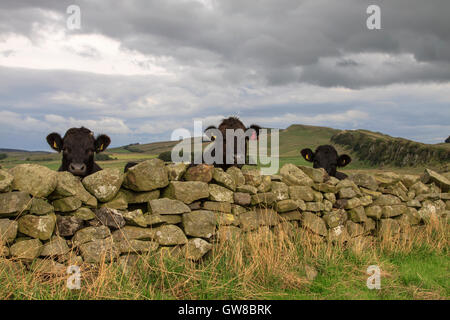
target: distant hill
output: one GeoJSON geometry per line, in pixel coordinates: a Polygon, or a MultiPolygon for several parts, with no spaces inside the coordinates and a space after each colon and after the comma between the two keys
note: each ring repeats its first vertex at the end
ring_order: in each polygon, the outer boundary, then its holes
{"type": "Polygon", "coordinates": [[[40,154],[45,153],[49,153],[51,152],[39,151],[31,151],[18,149],[14,149],[0,148],[0,153],[40,153],[40,154]]]}
{"type": "MultiPolygon", "coordinates": [[[[304,148],[309,148],[314,149],[320,145],[327,144],[331,144],[335,146],[339,153],[347,153],[351,155],[355,162],[365,163],[370,166],[381,166],[379,165],[398,166],[437,165],[450,162],[450,144],[445,143],[433,145],[416,142],[407,139],[399,138],[395,138],[388,135],[367,130],[342,130],[325,127],[294,124],[283,130],[280,130],[280,157],[300,157],[300,150],[304,148]]],[[[112,153],[131,153],[136,152],[154,155],[158,155],[163,152],[168,151],[179,142],[176,141],[165,141],[146,144],[134,144],[118,148],[109,149],[108,151],[112,153]]]]}

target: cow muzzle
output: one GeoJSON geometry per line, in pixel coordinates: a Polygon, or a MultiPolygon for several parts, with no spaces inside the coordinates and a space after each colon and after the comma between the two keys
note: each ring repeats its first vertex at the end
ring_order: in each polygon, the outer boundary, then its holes
{"type": "Polygon", "coordinates": [[[69,172],[70,172],[75,175],[79,176],[83,176],[86,175],[87,169],[86,165],[84,164],[71,163],[69,166],[69,172]]]}

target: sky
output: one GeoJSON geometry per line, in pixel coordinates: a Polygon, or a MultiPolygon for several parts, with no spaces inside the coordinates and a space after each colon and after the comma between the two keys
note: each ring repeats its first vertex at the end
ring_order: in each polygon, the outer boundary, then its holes
{"type": "Polygon", "coordinates": [[[193,132],[194,120],[201,120],[205,127],[219,124],[220,120],[231,115],[240,117],[246,125],[257,124],[264,127],[285,128],[292,124],[318,125],[341,129],[366,129],[427,143],[442,143],[450,133],[450,0],[347,0],[335,1],[313,0],[133,0],[127,1],[93,0],[86,1],[64,0],[1,0],[0,5],[0,147],[33,150],[50,150],[45,140],[46,135],[55,131],[63,135],[68,128],[85,126],[97,133],[109,134],[113,146],[169,140],[174,129],[185,128],[193,132]],[[380,6],[381,30],[368,30],[366,22],[370,15],[366,11],[369,5],[380,6]],[[68,29],[67,20],[74,16],[66,10],[71,4],[80,7],[80,29],[68,29]]]}

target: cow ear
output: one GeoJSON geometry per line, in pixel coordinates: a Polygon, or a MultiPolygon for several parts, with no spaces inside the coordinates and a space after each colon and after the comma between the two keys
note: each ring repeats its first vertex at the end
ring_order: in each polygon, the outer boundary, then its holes
{"type": "Polygon", "coordinates": [[[51,148],[60,153],[63,147],[63,140],[60,135],[61,134],[56,133],[52,133],[48,135],[46,139],[51,148]]]}
{"type": "Polygon", "coordinates": [[[338,161],[338,165],[339,167],[343,167],[349,164],[351,161],[352,160],[351,157],[345,154],[340,156],[339,155],[338,161]]]}
{"type": "Polygon", "coordinates": [[[306,160],[310,162],[313,162],[314,160],[314,152],[310,149],[308,148],[304,148],[306,149],[301,150],[301,154],[304,158],[306,160]]]}
{"type": "Polygon", "coordinates": [[[252,134],[251,138],[250,136],[250,140],[257,140],[259,139],[260,131],[262,128],[258,125],[253,124],[247,129],[252,129],[254,130],[254,134],[252,134]]]}
{"type": "Polygon", "coordinates": [[[106,135],[100,135],[96,138],[95,143],[95,149],[97,153],[103,152],[109,145],[111,141],[109,137],[106,135]]]}
{"type": "Polygon", "coordinates": [[[216,126],[210,126],[206,128],[204,132],[205,132],[205,134],[211,141],[215,141],[217,137],[216,136],[215,134],[214,136],[214,130],[218,130],[216,126]]]}

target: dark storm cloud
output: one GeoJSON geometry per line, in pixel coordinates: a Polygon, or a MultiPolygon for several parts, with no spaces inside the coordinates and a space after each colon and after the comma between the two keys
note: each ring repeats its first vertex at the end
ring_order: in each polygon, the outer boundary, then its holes
{"type": "MultiPolygon", "coordinates": [[[[322,0],[242,1],[235,0],[221,1],[211,1],[213,7],[204,6],[201,1],[75,1],[82,9],[82,33],[96,32],[118,39],[125,47],[149,54],[174,57],[181,65],[203,68],[215,68],[219,65],[226,69],[238,68],[241,75],[235,75],[232,81],[246,81],[249,72],[271,85],[279,85],[294,82],[314,83],[325,86],[342,86],[346,87],[373,86],[401,82],[441,81],[450,79],[450,21],[448,17],[450,2],[446,0],[398,0],[394,1],[358,0],[326,1],[322,0]],[[415,63],[409,68],[418,68],[417,72],[392,67],[395,77],[386,72],[371,76],[369,81],[363,66],[358,66],[357,72],[350,77],[339,69],[342,65],[327,66],[325,70],[319,64],[320,58],[332,57],[342,61],[348,60],[347,54],[375,53],[395,55],[406,54],[413,55],[415,63]],[[366,28],[366,9],[369,4],[379,4],[381,8],[382,30],[371,31],[366,28]],[[428,68],[419,67],[421,62],[428,63],[428,68]],[[306,68],[304,74],[299,71],[306,68]]],[[[45,1],[2,1],[0,16],[7,19],[1,26],[17,32],[28,33],[32,22],[49,18],[41,12],[50,10],[64,14],[66,6],[74,1],[45,1]]],[[[224,73],[222,80],[226,82],[230,80],[224,73]]]]}

